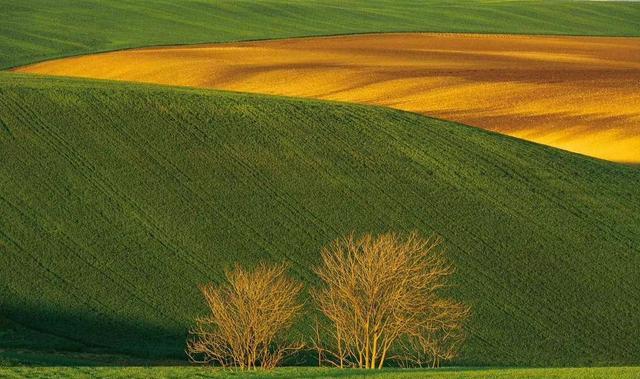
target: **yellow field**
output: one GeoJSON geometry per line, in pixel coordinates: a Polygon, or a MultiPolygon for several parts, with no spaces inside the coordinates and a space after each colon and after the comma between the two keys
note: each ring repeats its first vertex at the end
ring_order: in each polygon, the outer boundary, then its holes
{"type": "Polygon", "coordinates": [[[134,81],[316,98],[382,105],[452,120],[592,156],[620,162],[640,162],[640,39],[628,38],[431,34],[381,34],[178,47],[146,48],[55,60],[15,69],[22,72],[134,81]]]}

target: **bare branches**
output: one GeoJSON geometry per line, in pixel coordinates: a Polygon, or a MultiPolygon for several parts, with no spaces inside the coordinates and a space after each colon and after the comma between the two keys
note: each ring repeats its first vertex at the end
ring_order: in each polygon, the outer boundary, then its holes
{"type": "Polygon", "coordinates": [[[187,353],[191,360],[195,362],[216,364],[225,367],[237,367],[241,369],[273,368],[287,355],[302,348],[302,344],[288,344],[283,341],[283,335],[292,325],[294,320],[302,310],[302,305],[297,301],[303,286],[286,276],[286,266],[282,265],[272,266],[260,265],[251,273],[236,265],[234,270],[226,272],[226,282],[223,286],[205,285],[200,288],[210,311],[209,315],[197,319],[195,327],[190,331],[191,337],[187,342],[187,353]]]}
{"type": "MultiPolygon", "coordinates": [[[[338,367],[381,368],[389,361],[405,366],[439,366],[442,361],[453,359],[457,354],[464,340],[463,325],[469,314],[469,308],[463,304],[440,296],[440,292],[453,272],[453,268],[444,257],[440,238],[423,239],[415,232],[403,238],[396,234],[390,233],[374,237],[370,233],[360,238],[351,236],[338,240],[322,250],[321,263],[315,270],[323,285],[312,292],[312,296],[324,317],[322,322],[316,320],[311,346],[317,352],[318,362],[338,367]]],[[[298,299],[303,286],[286,277],[286,266],[260,266],[250,272],[238,267],[226,273],[226,282],[223,286],[205,285],[200,288],[210,311],[209,315],[197,319],[187,344],[187,353],[192,361],[242,369],[269,368],[277,366],[285,356],[302,348],[302,344],[286,344],[283,336],[303,308],[298,299]]]]}
{"type": "Polygon", "coordinates": [[[396,234],[389,233],[374,237],[368,234],[358,239],[351,236],[338,241],[322,251],[322,263],[315,271],[325,285],[312,294],[319,308],[329,321],[331,327],[327,327],[325,333],[331,337],[334,346],[330,349],[320,348],[320,342],[315,343],[320,358],[338,367],[382,368],[387,359],[419,363],[426,356],[432,357],[432,365],[454,357],[463,339],[462,324],[470,311],[464,305],[438,297],[438,290],[446,286],[446,279],[454,270],[443,257],[440,238],[424,239],[414,232],[403,240],[396,234]]]}

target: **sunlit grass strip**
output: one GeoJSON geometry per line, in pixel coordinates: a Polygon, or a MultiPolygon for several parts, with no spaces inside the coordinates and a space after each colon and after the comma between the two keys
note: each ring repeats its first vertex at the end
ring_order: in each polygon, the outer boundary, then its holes
{"type": "Polygon", "coordinates": [[[53,377],[63,379],[107,378],[112,379],[144,379],[153,377],[159,379],[175,379],[200,377],[215,378],[260,378],[264,379],[279,378],[323,378],[327,379],[342,378],[417,379],[555,379],[636,379],[640,374],[640,368],[636,367],[569,368],[545,368],[487,369],[477,368],[463,369],[455,368],[433,369],[386,369],[375,372],[355,369],[305,368],[279,368],[271,371],[245,372],[206,368],[190,367],[99,367],[95,368],[79,367],[44,367],[42,368],[0,368],[0,376],[7,379],[15,379],[27,377],[53,377]]]}

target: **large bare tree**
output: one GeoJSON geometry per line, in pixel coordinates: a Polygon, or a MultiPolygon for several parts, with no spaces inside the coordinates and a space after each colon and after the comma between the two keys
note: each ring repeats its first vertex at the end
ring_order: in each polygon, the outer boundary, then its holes
{"type": "Polygon", "coordinates": [[[356,239],[353,235],[336,241],[322,251],[321,263],[315,270],[323,285],[312,293],[319,308],[328,321],[322,331],[317,329],[314,343],[319,359],[343,367],[382,368],[387,360],[393,359],[401,364],[421,365],[425,364],[438,365],[441,360],[454,358],[463,338],[462,325],[469,312],[469,308],[458,302],[440,297],[440,290],[446,286],[447,279],[453,272],[453,268],[444,257],[440,238],[433,237],[425,239],[414,233],[403,238],[399,234],[388,233],[375,237],[369,234],[356,239]]]}
{"type": "Polygon", "coordinates": [[[301,348],[302,344],[292,344],[285,342],[286,333],[303,308],[298,299],[303,285],[286,276],[286,265],[269,266],[262,264],[251,272],[238,266],[226,273],[226,282],[221,285],[208,284],[200,287],[203,296],[209,309],[209,314],[196,320],[196,325],[190,332],[190,337],[187,342],[187,354],[193,362],[211,363],[225,367],[236,367],[241,369],[270,368],[276,367],[286,355],[301,348]]]}

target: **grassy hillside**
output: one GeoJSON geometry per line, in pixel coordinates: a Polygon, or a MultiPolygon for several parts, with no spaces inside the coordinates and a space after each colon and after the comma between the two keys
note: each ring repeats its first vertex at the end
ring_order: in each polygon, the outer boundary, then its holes
{"type": "Polygon", "coordinates": [[[333,0],[257,0],[194,0],[177,2],[172,0],[140,1],[108,0],[58,0],[54,2],[46,0],[0,0],[0,69],[62,56],[139,46],[273,38],[300,36],[369,32],[420,31],[502,33],[601,35],[640,36],[640,3],[624,2],[529,1],[499,1],[473,0],[462,2],[438,0],[357,0],[353,1],[333,0]]]}
{"type": "Polygon", "coordinates": [[[458,272],[452,293],[472,306],[471,334],[460,364],[572,365],[640,362],[640,186],[640,169],[607,163],[451,123],[387,109],[353,105],[161,87],[0,74],[0,304],[0,315],[23,325],[86,346],[101,346],[117,353],[181,357],[185,333],[193,316],[203,311],[195,284],[220,278],[221,271],[234,261],[250,265],[260,260],[292,261],[294,276],[313,283],[310,267],[317,262],[320,246],[350,231],[418,230],[443,235],[458,272]]]}

